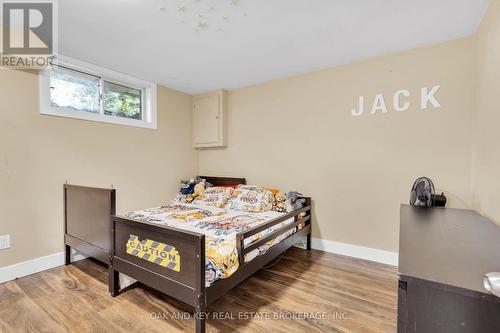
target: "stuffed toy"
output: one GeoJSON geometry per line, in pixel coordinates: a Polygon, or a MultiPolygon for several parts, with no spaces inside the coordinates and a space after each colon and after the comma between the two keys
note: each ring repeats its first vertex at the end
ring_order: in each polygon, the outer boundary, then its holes
{"type": "Polygon", "coordinates": [[[306,199],[301,196],[303,196],[302,194],[295,191],[289,191],[287,195],[287,206],[288,211],[292,211],[297,210],[301,208],[305,205],[307,201],[306,199]]]}
{"type": "Polygon", "coordinates": [[[191,203],[194,199],[194,198],[193,194],[188,194],[185,199],[187,203],[191,203]]]}
{"type": "Polygon", "coordinates": [[[188,181],[185,180],[181,180],[180,189],[180,194],[184,196],[186,202],[190,203],[197,197],[202,195],[207,185],[206,180],[198,177],[189,179],[188,181]]]}
{"type": "Polygon", "coordinates": [[[204,181],[198,183],[194,186],[194,190],[193,195],[195,198],[202,195],[205,189],[205,185],[204,181]]]}
{"type": "Polygon", "coordinates": [[[286,203],[287,199],[285,194],[284,193],[280,191],[281,192],[276,193],[274,203],[273,201],[273,206],[272,210],[279,212],[284,213],[287,211],[286,203]]]}
{"type": "Polygon", "coordinates": [[[182,180],[181,183],[180,193],[184,195],[186,195],[194,193],[194,188],[196,184],[194,178],[192,178],[188,181],[182,180]]]}
{"type": "Polygon", "coordinates": [[[192,194],[190,194],[186,197],[186,201],[191,202],[198,197],[202,195],[205,189],[205,184],[203,181],[198,183],[194,186],[194,190],[192,194]]]}

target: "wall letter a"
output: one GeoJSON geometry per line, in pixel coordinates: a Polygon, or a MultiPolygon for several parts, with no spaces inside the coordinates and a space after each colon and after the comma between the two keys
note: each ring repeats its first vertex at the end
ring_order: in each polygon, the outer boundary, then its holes
{"type": "Polygon", "coordinates": [[[388,112],[384,98],[382,94],[378,94],[377,96],[376,94],[371,112],[371,114],[374,114],[380,111],[384,113],[386,113],[388,112]]]}

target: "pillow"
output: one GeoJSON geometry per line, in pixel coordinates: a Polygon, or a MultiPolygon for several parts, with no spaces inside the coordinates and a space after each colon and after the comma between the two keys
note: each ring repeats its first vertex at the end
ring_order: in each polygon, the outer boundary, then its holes
{"type": "Polygon", "coordinates": [[[236,184],[231,184],[227,185],[217,185],[217,187],[227,188],[231,188],[235,189],[240,185],[236,184]]]}
{"type": "Polygon", "coordinates": [[[281,191],[278,189],[271,188],[267,188],[274,196],[278,193],[281,191]]]}
{"type": "Polygon", "coordinates": [[[230,196],[233,194],[234,190],[234,188],[227,186],[213,186],[215,187],[210,187],[205,189],[203,193],[204,195],[207,194],[226,194],[230,196]]]}
{"type": "Polygon", "coordinates": [[[204,190],[203,194],[197,197],[193,200],[193,204],[202,204],[222,208],[226,206],[234,190],[233,188],[227,187],[211,187],[204,190]]]}
{"type": "Polygon", "coordinates": [[[270,211],[273,206],[274,197],[272,192],[262,187],[257,186],[245,185],[241,185],[236,189],[234,191],[231,199],[229,202],[229,208],[232,209],[250,212],[261,212],[270,211]]]}

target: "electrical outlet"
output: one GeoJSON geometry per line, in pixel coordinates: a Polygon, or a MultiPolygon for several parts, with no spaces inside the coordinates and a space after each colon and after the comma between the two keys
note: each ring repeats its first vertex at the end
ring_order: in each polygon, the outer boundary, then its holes
{"type": "Polygon", "coordinates": [[[0,250],[5,249],[6,249],[10,248],[10,235],[0,235],[0,250]]]}

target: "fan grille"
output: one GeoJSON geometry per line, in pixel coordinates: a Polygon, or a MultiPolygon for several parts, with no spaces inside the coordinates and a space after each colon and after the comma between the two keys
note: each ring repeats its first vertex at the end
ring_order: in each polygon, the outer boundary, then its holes
{"type": "Polygon", "coordinates": [[[434,200],[435,188],[432,180],[426,177],[420,177],[414,182],[411,193],[410,198],[410,204],[418,206],[430,207],[434,206],[434,200]]]}

